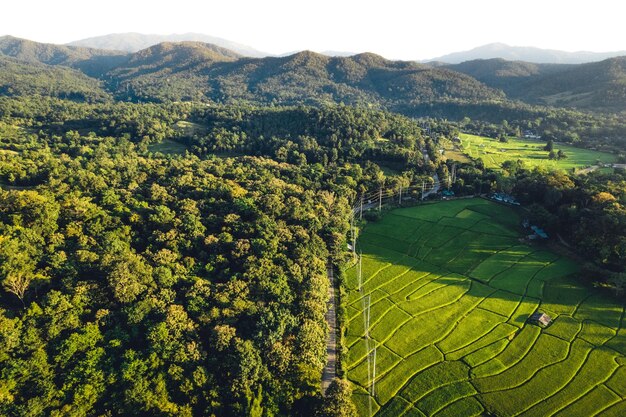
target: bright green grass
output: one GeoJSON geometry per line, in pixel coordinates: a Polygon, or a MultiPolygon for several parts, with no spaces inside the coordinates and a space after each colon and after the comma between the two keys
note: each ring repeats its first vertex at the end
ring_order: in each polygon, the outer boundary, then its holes
{"type": "Polygon", "coordinates": [[[487,412],[497,416],[592,415],[597,412],[619,416],[626,393],[626,330],[621,330],[623,306],[596,290],[585,286],[572,275],[580,271],[576,263],[539,247],[521,244],[518,238],[520,218],[512,209],[481,199],[470,199],[445,202],[395,210],[378,222],[365,227],[357,243],[363,254],[363,284],[361,292],[357,291],[356,267],[346,271],[348,332],[343,343],[349,348],[343,359],[348,378],[356,385],[354,396],[360,415],[367,415],[369,382],[363,314],[364,296],[371,297],[370,347],[377,343],[376,397],[372,399],[373,412],[380,416],[478,416],[487,412]],[[535,311],[547,312],[553,319],[553,324],[544,330],[526,321],[535,311]]]}
{"type": "Polygon", "coordinates": [[[441,410],[454,401],[467,397],[474,396],[477,392],[473,385],[468,381],[458,381],[439,388],[429,393],[416,403],[417,408],[427,415],[430,416],[441,410]]]}
{"type": "Polygon", "coordinates": [[[619,328],[623,308],[620,306],[616,306],[614,302],[606,297],[596,295],[585,299],[575,314],[574,317],[579,320],[592,320],[611,328],[619,328]]]}
{"type": "Polygon", "coordinates": [[[569,316],[561,315],[544,331],[546,334],[550,334],[560,338],[569,342],[573,340],[580,331],[582,327],[582,323],[579,321],[569,316]]]}
{"type": "Polygon", "coordinates": [[[490,285],[495,288],[502,290],[508,291],[512,293],[522,295],[526,294],[530,282],[536,273],[544,267],[528,261],[526,257],[519,262],[508,269],[501,272],[492,278],[490,285]]]}
{"type": "Polygon", "coordinates": [[[598,415],[602,417],[622,417],[626,415],[626,401],[621,401],[604,410],[599,414],[598,415]]]}
{"type": "MultiPolygon", "coordinates": [[[[542,369],[529,381],[518,387],[511,389],[483,394],[480,397],[483,403],[497,415],[507,416],[522,412],[537,407],[541,407],[542,402],[564,389],[576,374],[587,358],[591,349],[590,345],[582,341],[575,341],[567,359],[542,369]]],[[[556,411],[558,402],[539,413],[528,412],[527,416],[543,416],[549,410],[556,411]]]]}
{"type": "Polygon", "coordinates": [[[403,414],[407,410],[412,407],[410,402],[401,397],[394,397],[386,406],[381,409],[377,416],[382,417],[397,417],[403,414]]]}
{"type": "MultiPolygon", "coordinates": [[[[489,333],[471,344],[453,352],[446,352],[446,359],[451,360],[458,360],[496,341],[506,337],[506,338],[511,337],[517,332],[517,328],[507,323],[500,323],[489,333]]],[[[483,359],[480,363],[484,362],[492,357],[483,359]]]]}
{"type": "Polygon", "coordinates": [[[524,297],[512,315],[508,322],[513,325],[520,327],[524,326],[529,318],[537,309],[539,304],[539,300],[534,298],[528,297],[524,297]]]}
{"type": "Polygon", "coordinates": [[[369,292],[381,288],[386,288],[393,291],[393,281],[400,278],[405,274],[410,272],[412,267],[416,266],[417,260],[407,265],[401,264],[396,264],[382,270],[377,274],[367,280],[363,286],[364,291],[369,292]],[[389,285],[392,285],[390,289],[389,285]]]}
{"type": "MultiPolygon", "coordinates": [[[[379,346],[377,349],[377,373],[383,374],[390,370],[403,359],[390,351],[383,346],[379,346]]],[[[363,387],[367,387],[370,381],[372,376],[368,374],[368,362],[364,359],[354,368],[350,369],[350,373],[353,380],[358,383],[363,387]]],[[[373,341],[369,349],[373,349],[374,345],[373,341]]],[[[370,374],[372,370],[370,365],[370,374]]]]}
{"type": "Polygon", "coordinates": [[[585,321],[582,326],[582,329],[578,335],[578,337],[598,347],[603,345],[617,334],[614,329],[601,325],[595,322],[585,321]]]}
{"type": "MultiPolygon", "coordinates": [[[[445,336],[449,332],[453,329],[452,324],[474,308],[476,305],[464,297],[459,300],[438,309],[437,314],[438,320],[430,320],[426,317],[419,316],[415,317],[395,331],[386,343],[389,348],[400,355],[405,357],[414,352],[445,336]],[[445,325],[438,321],[441,320],[445,325]]],[[[424,316],[428,316],[427,312],[424,316]]]]}
{"type": "Polygon", "coordinates": [[[499,168],[505,160],[522,160],[529,167],[542,167],[556,169],[569,169],[593,165],[599,160],[604,163],[616,162],[616,156],[611,154],[571,146],[563,144],[555,144],[555,149],[561,149],[568,157],[559,161],[549,160],[547,151],[542,150],[546,143],[538,141],[520,138],[509,138],[508,143],[502,143],[495,139],[467,134],[460,134],[464,153],[473,158],[481,158],[487,168],[499,168]]]}
{"type": "Polygon", "coordinates": [[[502,317],[494,313],[477,308],[460,320],[455,328],[447,337],[437,344],[440,349],[445,352],[457,350],[470,344],[488,333],[502,321],[502,317]]]}
{"type": "Polygon", "coordinates": [[[598,412],[621,400],[622,399],[604,385],[599,385],[586,394],[575,402],[554,415],[556,417],[568,417],[582,415],[589,415],[590,411],[598,412]]]}
{"type": "Polygon", "coordinates": [[[518,307],[520,302],[521,302],[522,296],[498,289],[493,295],[493,296],[486,299],[479,304],[479,308],[493,312],[505,317],[510,317],[518,307]]]}
{"type": "Polygon", "coordinates": [[[506,349],[492,359],[473,369],[472,373],[475,378],[482,378],[500,373],[522,360],[527,353],[532,349],[535,342],[539,336],[540,330],[535,326],[526,326],[516,335],[506,349]]]}
{"type": "Polygon", "coordinates": [[[384,404],[396,394],[414,375],[443,360],[443,356],[439,350],[431,346],[429,346],[424,349],[406,358],[399,363],[378,381],[376,386],[379,401],[384,404]]]}
{"type": "Polygon", "coordinates": [[[381,287],[381,289],[389,294],[389,298],[395,302],[399,303],[408,300],[410,295],[420,288],[441,277],[440,273],[425,271],[410,271],[381,287]]]}
{"type": "Polygon", "coordinates": [[[626,397],[626,367],[621,366],[606,383],[605,385],[622,397],[626,397]]]}
{"type": "Polygon", "coordinates": [[[150,144],[148,148],[151,152],[167,154],[172,155],[184,155],[187,148],[186,146],[178,142],[169,139],[165,139],[158,143],[150,144]]]}
{"type": "Polygon", "coordinates": [[[618,332],[617,335],[606,343],[605,346],[615,350],[621,354],[626,356],[626,329],[622,327],[618,332]]]}
{"type": "Polygon", "coordinates": [[[433,415],[436,417],[458,417],[462,416],[467,417],[472,417],[481,416],[484,410],[483,406],[475,398],[471,397],[467,397],[451,403],[446,407],[440,411],[433,415]]]}
{"type": "Polygon", "coordinates": [[[503,273],[514,266],[524,258],[531,253],[531,249],[526,246],[515,246],[494,254],[476,267],[474,270],[469,273],[470,277],[477,279],[484,282],[488,282],[497,275],[503,273]]]}
{"type": "MultiPolygon", "coordinates": [[[[369,404],[370,396],[364,389],[358,389],[353,392],[352,398],[357,410],[359,416],[369,416],[369,404]]],[[[372,400],[371,402],[372,406],[372,413],[375,414],[379,410],[380,406],[376,402],[372,400]]]]}
{"type": "Polygon", "coordinates": [[[473,368],[487,361],[496,356],[505,349],[509,342],[507,338],[502,338],[467,355],[463,357],[465,362],[473,368]]]}
{"type": "Polygon", "coordinates": [[[567,356],[569,352],[569,343],[550,335],[542,334],[537,340],[532,349],[528,351],[524,357],[515,365],[498,374],[483,378],[473,380],[474,384],[480,392],[486,392],[499,391],[503,389],[513,388],[522,384],[531,378],[540,369],[547,366],[564,360],[567,356]]]}
{"type": "Polygon", "coordinates": [[[408,410],[403,414],[402,413],[402,417],[423,417],[427,416],[418,409],[414,407],[412,407],[408,410]]]}
{"type": "MultiPolygon", "coordinates": [[[[529,416],[548,415],[554,411],[565,407],[585,395],[599,384],[608,379],[617,367],[612,353],[605,350],[594,349],[590,354],[586,361],[575,376],[570,380],[566,387],[550,397],[545,399],[530,409],[524,414],[529,416]]],[[[593,415],[597,408],[593,408],[581,415],[593,415]]],[[[598,406],[603,407],[600,403],[598,406]]]]}
{"type": "Polygon", "coordinates": [[[444,361],[427,369],[411,380],[399,393],[401,397],[415,401],[423,397],[441,387],[461,381],[467,381],[468,377],[469,367],[460,361],[446,362],[444,361]]]}

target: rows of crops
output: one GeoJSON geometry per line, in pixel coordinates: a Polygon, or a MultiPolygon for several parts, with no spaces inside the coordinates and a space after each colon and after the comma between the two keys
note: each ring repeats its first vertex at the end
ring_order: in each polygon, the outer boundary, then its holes
{"type": "Polygon", "coordinates": [[[525,244],[518,239],[520,219],[511,209],[480,199],[452,201],[395,210],[384,217],[382,221],[368,225],[359,240],[359,249],[362,253],[362,281],[359,289],[356,266],[347,270],[347,332],[346,336],[348,377],[355,385],[354,399],[361,415],[368,416],[370,407],[377,416],[476,416],[489,412],[499,416],[590,416],[598,413],[608,416],[626,415],[626,337],[622,328],[623,306],[606,296],[585,287],[571,276],[578,270],[575,263],[541,248],[525,244]],[[553,325],[544,330],[527,322],[527,317],[538,309],[554,318],[553,325]],[[369,396],[373,378],[373,358],[367,353],[376,345],[375,396],[369,396]],[[369,341],[365,338],[364,311],[368,299],[370,304],[369,341]]]}

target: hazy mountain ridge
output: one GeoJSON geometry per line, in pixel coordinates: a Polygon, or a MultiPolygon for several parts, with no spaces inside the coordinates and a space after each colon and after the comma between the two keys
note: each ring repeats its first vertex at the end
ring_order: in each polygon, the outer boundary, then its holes
{"type": "Polygon", "coordinates": [[[114,51],[74,46],[69,46],[34,42],[29,40],[8,36],[4,36],[0,38],[0,54],[18,59],[22,61],[34,63],[41,63],[51,65],[61,65],[76,68],[91,76],[97,76],[122,63],[127,60],[129,54],[119,51],[114,51]]]}
{"type": "Polygon", "coordinates": [[[599,61],[609,58],[626,55],[626,51],[600,52],[593,52],[585,51],[571,52],[531,47],[510,46],[502,43],[492,43],[474,48],[470,50],[457,52],[430,59],[429,61],[439,61],[451,64],[458,64],[463,62],[481,59],[490,59],[499,58],[511,61],[522,61],[533,63],[572,64],[578,64],[599,61]]]}
{"type": "Polygon", "coordinates": [[[197,33],[193,33],[162,35],[156,35],[136,33],[116,33],[69,42],[68,45],[87,47],[111,50],[118,50],[128,52],[136,52],[164,42],[198,42],[211,44],[231,50],[240,55],[252,57],[264,57],[270,55],[264,52],[259,51],[249,46],[237,43],[226,39],[197,33]]]}

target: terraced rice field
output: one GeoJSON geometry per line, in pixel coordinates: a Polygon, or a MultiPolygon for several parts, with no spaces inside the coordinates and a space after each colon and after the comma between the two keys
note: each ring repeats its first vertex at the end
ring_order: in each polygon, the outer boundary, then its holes
{"type": "Polygon", "coordinates": [[[368,416],[370,407],[376,416],[477,416],[489,413],[496,416],[625,416],[626,412],[626,336],[623,305],[579,283],[572,275],[578,271],[575,263],[538,247],[526,245],[519,240],[519,218],[512,209],[481,199],[451,201],[394,210],[381,221],[366,225],[358,244],[362,257],[362,284],[359,290],[356,266],[347,271],[347,313],[348,325],[345,344],[349,347],[345,363],[348,377],[355,385],[354,398],[361,416],[368,416]],[[553,324],[545,330],[527,323],[527,317],[538,309],[554,318],[553,324]],[[375,396],[368,395],[374,371],[368,364],[366,353],[376,345],[375,396]],[[369,341],[365,339],[364,306],[370,299],[369,341]]]}
{"type": "Polygon", "coordinates": [[[452,149],[445,154],[451,159],[463,161],[459,154],[464,154],[470,157],[482,159],[486,167],[496,169],[500,167],[505,160],[523,160],[527,166],[533,167],[540,166],[555,169],[570,169],[593,165],[600,161],[604,163],[616,163],[616,156],[609,153],[595,151],[562,144],[555,144],[555,150],[561,149],[567,155],[567,159],[557,160],[549,160],[547,151],[543,150],[546,142],[528,139],[511,137],[507,143],[502,143],[495,139],[467,134],[460,134],[461,144],[461,150],[457,151],[452,149]]]}

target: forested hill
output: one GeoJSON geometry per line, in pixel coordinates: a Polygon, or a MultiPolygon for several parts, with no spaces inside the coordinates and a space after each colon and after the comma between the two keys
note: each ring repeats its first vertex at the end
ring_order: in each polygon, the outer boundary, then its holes
{"type": "Polygon", "coordinates": [[[98,76],[128,59],[128,55],[124,52],[71,46],[41,43],[9,36],[4,36],[0,38],[0,55],[9,56],[30,63],[41,63],[51,65],[56,65],[69,66],[80,70],[91,76],[98,76]]]}
{"type": "Polygon", "coordinates": [[[244,101],[265,104],[316,104],[335,102],[370,104],[392,108],[395,104],[456,99],[477,101],[503,98],[502,93],[487,87],[471,77],[445,69],[436,69],[410,62],[390,61],[376,55],[367,53],[348,57],[331,57],[308,51],[301,52],[285,57],[222,59],[206,55],[206,47],[184,43],[175,45],[181,50],[177,61],[168,61],[172,49],[158,46],[149,49],[150,63],[143,58],[147,51],[141,51],[133,56],[127,63],[111,71],[108,75],[116,82],[120,98],[129,98],[139,100],[173,101],[194,99],[227,102],[244,101]]]}
{"type": "Polygon", "coordinates": [[[540,64],[521,61],[511,61],[499,58],[492,59],[481,59],[473,60],[451,65],[443,65],[447,68],[470,76],[494,88],[501,89],[510,97],[517,98],[524,94],[524,89],[535,81],[547,75],[561,72],[573,67],[575,65],[555,64],[540,64]]]}
{"type": "Polygon", "coordinates": [[[46,96],[72,100],[90,102],[112,100],[111,95],[103,89],[99,80],[87,76],[80,71],[65,67],[47,65],[39,63],[28,63],[12,58],[0,55],[0,95],[7,96],[46,96]]]}
{"type": "Polygon", "coordinates": [[[623,111],[626,107],[626,57],[617,57],[598,62],[579,65],[558,73],[548,74],[532,84],[527,93],[528,98],[539,98],[546,104],[558,106],[611,111],[623,111]]]}
{"type": "MultiPolygon", "coordinates": [[[[540,64],[498,59],[476,60],[454,65],[427,65],[404,61],[392,61],[371,53],[336,57],[305,51],[282,57],[251,58],[212,44],[198,42],[162,43],[131,54],[123,52],[46,44],[5,36],[0,39],[0,54],[17,59],[22,62],[71,67],[103,82],[107,90],[119,100],[141,102],[197,101],[231,104],[278,105],[318,105],[340,103],[382,108],[414,116],[421,115],[431,106],[443,111],[443,117],[455,117],[455,105],[478,107],[487,104],[510,108],[518,106],[515,115],[505,109],[504,119],[516,118],[521,108],[514,102],[554,107],[568,107],[588,111],[619,113],[626,110],[626,57],[611,58],[600,62],[576,65],[540,64]]],[[[42,84],[42,80],[32,80],[36,84],[42,84]]]]}
{"type": "Polygon", "coordinates": [[[529,103],[565,107],[573,107],[588,110],[618,112],[626,109],[626,57],[617,57],[598,62],[577,65],[539,64],[517,61],[509,61],[501,59],[475,60],[447,66],[449,69],[463,73],[473,77],[490,87],[503,90],[509,98],[522,100],[529,103]]]}

